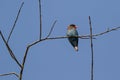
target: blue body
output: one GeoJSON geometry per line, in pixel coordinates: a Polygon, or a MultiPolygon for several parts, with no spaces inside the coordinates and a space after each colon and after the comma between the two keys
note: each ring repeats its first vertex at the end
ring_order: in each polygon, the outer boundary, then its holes
{"type": "Polygon", "coordinates": [[[78,46],[78,36],[77,38],[78,34],[78,33],[76,29],[71,29],[67,31],[67,35],[69,38],[68,39],[71,44],[73,47],[78,46]]]}
{"type": "Polygon", "coordinates": [[[72,29],[67,31],[67,36],[78,36],[78,33],[76,29],[72,29]]]}

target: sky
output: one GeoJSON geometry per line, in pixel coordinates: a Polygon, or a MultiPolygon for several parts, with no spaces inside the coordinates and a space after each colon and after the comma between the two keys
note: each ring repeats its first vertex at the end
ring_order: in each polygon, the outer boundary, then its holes
{"type": "MultiPolygon", "coordinates": [[[[80,51],[76,52],[68,41],[67,39],[60,39],[56,40],[47,40],[39,43],[30,48],[26,61],[25,67],[23,75],[23,80],[90,80],[91,58],[90,40],[88,39],[79,39],[79,50],[80,51]]],[[[77,30],[78,30],[79,35],[85,35],[90,33],[89,30],[89,23],[88,16],[91,16],[92,25],[93,29],[93,34],[95,34],[100,33],[112,28],[119,27],[120,25],[120,9],[119,11],[120,4],[119,6],[120,1],[118,0],[42,0],[42,38],[45,38],[49,32],[54,21],[57,20],[55,27],[50,36],[51,37],[66,36],[67,26],[74,23],[78,26],[77,30]]],[[[24,5],[21,11],[20,15],[13,33],[10,39],[9,44],[15,55],[21,63],[27,46],[28,45],[37,40],[38,40],[39,36],[39,19],[38,0],[0,0],[0,29],[4,35],[6,40],[12,27],[14,23],[17,13],[22,2],[24,2],[24,5]]],[[[94,80],[120,80],[120,75],[119,77],[120,71],[120,63],[119,65],[120,57],[120,46],[119,42],[120,40],[119,33],[120,35],[120,30],[117,30],[97,37],[93,40],[94,52],[94,80]]],[[[19,73],[19,68],[15,61],[11,58],[1,37],[0,38],[0,74],[10,72],[14,72],[19,73]]],[[[0,80],[16,80],[18,79],[14,76],[8,76],[4,77],[0,77],[0,80]]]]}

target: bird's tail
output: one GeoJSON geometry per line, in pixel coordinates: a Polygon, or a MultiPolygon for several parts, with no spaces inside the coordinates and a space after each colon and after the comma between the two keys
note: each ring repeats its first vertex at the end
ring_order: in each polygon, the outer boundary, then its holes
{"type": "Polygon", "coordinates": [[[76,46],[74,47],[77,52],[78,50],[78,46],[76,46]]]}

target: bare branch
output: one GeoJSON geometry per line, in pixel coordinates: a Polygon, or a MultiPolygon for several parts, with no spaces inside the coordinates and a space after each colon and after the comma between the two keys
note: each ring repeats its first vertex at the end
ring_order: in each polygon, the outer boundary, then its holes
{"type": "Polygon", "coordinates": [[[19,17],[19,15],[23,6],[24,2],[23,1],[19,10],[16,18],[12,28],[10,32],[8,37],[7,42],[8,43],[11,36],[16,25],[17,21],[19,17]]]}
{"type": "Polygon", "coordinates": [[[39,40],[41,40],[42,36],[42,13],[41,8],[42,10],[41,4],[41,0],[39,0],[39,12],[40,16],[39,14],[40,20],[40,29],[39,40]]]}
{"type": "Polygon", "coordinates": [[[0,76],[3,76],[14,75],[19,78],[19,75],[18,74],[14,72],[9,72],[11,73],[0,74],[0,76]]]}
{"type": "Polygon", "coordinates": [[[28,45],[25,52],[22,63],[22,67],[20,73],[20,79],[18,80],[22,80],[22,78],[24,67],[26,60],[29,48],[31,47],[28,45]]]}
{"type": "Polygon", "coordinates": [[[54,28],[57,21],[56,19],[54,22],[55,23],[53,23],[50,31],[46,38],[48,38],[51,34],[54,28]]]}
{"type": "Polygon", "coordinates": [[[94,36],[98,36],[108,33],[112,31],[116,31],[116,30],[120,29],[120,25],[119,27],[116,27],[111,29],[107,29],[106,31],[96,34],[92,35],[94,36]]]}
{"type": "MultiPolygon", "coordinates": [[[[48,38],[49,36],[43,39],[38,40],[34,42],[33,42],[27,46],[23,59],[22,63],[22,67],[20,73],[20,79],[18,80],[22,80],[22,77],[23,73],[26,60],[28,53],[29,49],[33,46],[39,43],[40,42],[48,40],[62,39],[68,38],[68,36],[66,36],[54,37],[48,38]]],[[[103,32],[105,33],[102,32],[97,34],[91,35],[87,35],[77,36],[79,38],[84,39],[96,39],[94,38],[93,37],[93,36],[97,36],[96,37],[100,35],[102,34],[100,33],[104,33],[101,35],[108,33],[108,31],[103,32]],[[92,38],[90,37],[92,36],[92,38]]],[[[120,27],[118,28],[113,28],[109,30],[109,32],[119,29],[120,27]]],[[[52,30],[52,28],[50,32],[49,34],[51,34],[52,30]]],[[[55,23],[54,22],[54,24],[55,24],[55,23]]],[[[54,25],[53,24],[53,26],[54,26],[54,25]]]]}
{"type": "MultiPolygon", "coordinates": [[[[42,41],[47,40],[51,40],[55,39],[53,40],[58,39],[64,39],[69,37],[67,36],[60,36],[58,37],[54,37],[46,38],[39,40],[38,40],[34,42],[29,45],[30,47],[42,41]]],[[[92,37],[92,39],[96,39],[97,38],[93,38],[104,34],[105,34],[109,32],[113,31],[120,29],[120,27],[114,27],[116,28],[109,29],[109,31],[108,30],[97,34],[93,34],[92,37]]],[[[85,39],[90,39],[90,35],[80,35],[82,36],[77,36],[78,38],[85,39]]]]}
{"type": "Polygon", "coordinates": [[[12,59],[19,65],[19,67],[23,68],[22,67],[21,65],[15,56],[13,52],[8,44],[5,39],[1,31],[0,30],[0,34],[8,50],[10,55],[11,55],[12,59]]]}
{"type": "MultiPolygon", "coordinates": [[[[18,80],[22,80],[23,70],[24,72],[24,67],[28,53],[28,52],[30,48],[31,47],[42,41],[49,40],[58,39],[69,38],[66,36],[64,37],[56,37],[50,38],[46,38],[39,40],[36,41],[27,46],[23,59],[22,63],[22,67],[20,73],[20,79],[18,80]]],[[[83,37],[79,36],[77,37],[81,38],[83,37]]],[[[86,39],[90,39],[88,38],[83,38],[86,39]]],[[[52,30],[51,31],[52,33],[52,30]]],[[[51,33],[50,32],[50,34],[51,34],[51,33]]],[[[49,37],[49,36],[48,35],[48,37],[49,37]]]]}
{"type": "Polygon", "coordinates": [[[91,80],[94,80],[94,55],[93,46],[92,35],[93,37],[92,32],[92,28],[91,19],[89,15],[89,19],[90,31],[90,39],[91,51],[91,80]]]}
{"type": "MultiPolygon", "coordinates": [[[[22,67],[20,73],[20,79],[18,80],[22,80],[22,78],[24,67],[26,60],[29,48],[32,46],[28,45],[25,52],[22,63],[22,67]]],[[[39,2],[39,11],[40,23],[40,27],[39,38],[39,42],[41,40],[42,36],[42,17],[41,4],[41,0],[39,0],[38,4],[39,2]]]]}

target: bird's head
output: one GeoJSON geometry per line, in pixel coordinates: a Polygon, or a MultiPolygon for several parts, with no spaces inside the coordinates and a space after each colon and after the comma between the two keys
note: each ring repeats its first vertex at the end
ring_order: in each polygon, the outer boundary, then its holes
{"type": "Polygon", "coordinates": [[[72,29],[76,29],[77,28],[75,24],[71,24],[68,26],[68,30],[72,29]]]}

